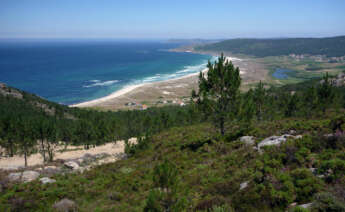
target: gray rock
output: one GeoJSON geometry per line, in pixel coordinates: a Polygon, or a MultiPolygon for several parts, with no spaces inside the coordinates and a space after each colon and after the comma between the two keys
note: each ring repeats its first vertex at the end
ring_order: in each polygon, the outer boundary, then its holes
{"type": "Polygon", "coordinates": [[[103,158],[111,156],[110,155],[110,154],[103,152],[104,153],[100,153],[95,155],[96,159],[100,159],[103,158]]]}
{"type": "Polygon", "coordinates": [[[41,178],[38,180],[40,180],[42,184],[53,183],[57,182],[56,181],[56,180],[46,177],[41,178]]]}
{"type": "Polygon", "coordinates": [[[289,133],[293,135],[297,133],[296,132],[295,130],[290,130],[289,133]]]}
{"type": "Polygon", "coordinates": [[[264,146],[279,145],[284,142],[286,141],[289,136],[285,135],[281,135],[283,136],[272,136],[265,139],[261,141],[258,145],[259,149],[264,146]]]}
{"type": "Polygon", "coordinates": [[[87,169],[83,167],[79,167],[76,171],[77,171],[82,174],[83,173],[85,173],[83,172],[87,169]]]}
{"type": "Polygon", "coordinates": [[[69,168],[70,169],[75,170],[79,169],[79,165],[75,162],[73,161],[69,161],[64,163],[65,167],[69,168]]]}
{"type": "Polygon", "coordinates": [[[297,206],[297,204],[298,203],[294,202],[290,204],[289,207],[289,208],[293,208],[297,206]]]}
{"type": "Polygon", "coordinates": [[[20,181],[21,179],[22,173],[18,172],[19,173],[10,173],[7,178],[9,178],[7,179],[11,182],[20,181]]]}
{"type": "Polygon", "coordinates": [[[313,203],[307,203],[305,204],[299,205],[299,207],[307,209],[311,208],[312,204],[313,203]]]}
{"type": "Polygon", "coordinates": [[[248,187],[249,181],[247,181],[240,184],[240,190],[242,190],[248,187]]]}
{"type": "Polygon", "coordinates": [[[117,160],[123,160],[128,158],[128,155],[125,153],[115,153],[114,156],[117,160]]]}
{"type": "Polygon", "coordinates": [[[83,158],[93,158],[93,155],[89,153],[85,153],[83,156],[83,158]]]}
{"type": "Polygon", "coordinates": [[[88,153],[87,153],[83,155],[82,159],[84,164],[87,163],[85,164],[93,163],[91,162],[95,161],[95,156],[92,155],[88,153]]]}
{"type": "Polygon", "coordinates": [[[293,138],[296,139],[300,139],[304,136],[300,135],[297,135],[293,138]]]}
{"type": "Polygon", "coordinates": [[[54,209],[60,212],[66,212],[77,211],[77,206],[75,202],[66,198],[65,198],[61,200],[60,201],[55,203],[53,206],[54,209]]]}
{"type": "Polygon", "coordinates": [[[42,174],[43,173],[50,176],[57,174],[61,172],[61,168],[60,167],[52,166],[47,166],[42,170],[42,174]]]}
{"type": "Polygon", "coordinates": [[[241,138],[240,136],[240,141],[246,144],[247,145],[255,145],[255,138],[252,136],[242,136],[241,138]]]}
{"type": "Polygon", "coordinates": [[[285,135],[277,136],[272,136],[265,139],[261,141],[258,145],[258,149],[260,150],[260,148],[264,146],[279,145],[284,142],[289,138],[298,139],[302,138],[302,135],[292,136],[294,135],[287,134],[283,134],[285,135]]]}
{"type": "Polygon", "coordinates": [[[317,169],[315,168],[309,168],[310,171],[314,174],[318,173],[317,172],[317,169]]]}
{"type": "Polygon", "coordinates": [[[22,174],[22,176],[21,181],[26,182],[30,182],[37,179],[38,178],[40,174],[38,172],[34,171],[24,171],[22,174]]]}
{"type": "Polygon", "coordinates": [[[79,165],[83,164],[84,160],[83,158],[79,158],[78,157],[77,162],[79,165]]]}

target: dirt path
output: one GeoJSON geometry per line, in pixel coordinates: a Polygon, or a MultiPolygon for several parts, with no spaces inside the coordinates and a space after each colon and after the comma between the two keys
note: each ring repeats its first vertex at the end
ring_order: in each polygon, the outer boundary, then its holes
{"type": "MultiPolygon", "coordinates": [[[[56,152],[55,155],[54,160],[61,159],[66,160],[70,159],[74,159],[82,157],[83,155],[87,153],[93,155],[94,155],[102,153],[106,153],[110,155],[116,155],[114,154],[124,153],[125,145],[123,141],[119,141],[115,143],[117,144],[111,143],[110,143],[100,146],[86,150],[83,149],[83,146],[71,146],[69,147],[70,151],[60,152],[56,152]],[[73,149],[79,149],[77,150],[71,150],[73,149]]],[[[13,156],[15,157],[7,158],[1,158],[0,161],[0,169],[9,170],[14,170],[24,166],[24,157],[22,156],[13,156]]],[[[28,159],[28,166],[42,165],[43,163],[43,157],[38,153],[31,155],[28,159]]]]}

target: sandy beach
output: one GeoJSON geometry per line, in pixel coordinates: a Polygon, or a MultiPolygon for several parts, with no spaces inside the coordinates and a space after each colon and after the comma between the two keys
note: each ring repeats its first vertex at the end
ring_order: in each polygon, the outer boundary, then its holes
{"type": "MultiPolygon", "coordinates": [[[[108,110],[131,109],[140,109],[144,107],[157,106],[161,106],[169,104],[184,104],[188,102],[192,89],[197,89],[199,73],[193,73],[181,77],[164,81],[140,84],[138,85],[131,85],[126,87],[107,96],[97,99],[73,105],[70,107],[95,107],[99,109],[108,110]]],[[[250,59],[245,59],[229,56],[227,56],[226,59],[233,62],[235,66],[240,68],[240,72],[243,83],[243,89],[246,89],[246,85],[258,82],[260,80],[264,80],[268,72],[263,66],[250,59]]],[[[207,73],[207,68],[202,71],[207,73]]]]}

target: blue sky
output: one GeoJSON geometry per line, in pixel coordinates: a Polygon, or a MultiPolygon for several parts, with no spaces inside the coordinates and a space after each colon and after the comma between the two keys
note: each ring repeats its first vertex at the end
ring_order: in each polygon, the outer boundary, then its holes
{"type": "Polygon", "coordinates": [[[345,35],[345,0],[339,0],[206,0],[67,0],[0,0],[0,38],[223,38],[246,37],[315,37],[345,35]]]}

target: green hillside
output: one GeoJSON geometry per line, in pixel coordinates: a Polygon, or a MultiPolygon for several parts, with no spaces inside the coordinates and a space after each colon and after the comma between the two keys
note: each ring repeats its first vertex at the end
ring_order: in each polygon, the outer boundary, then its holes
{"type": "Polygon", "coordinates": [[[61,140],[67,145],[85,145],[86,149],[92,146],[100,145],[117,140],[126,139],[149,133],[157,133],[164,129],[174,126],[181,126],[198,122],[201,118],[196,116],[193,107],[185,107],[173,106],[161,108],[153,108],[143,111],[135,111],[101,112],[94,110],[74,108],[48,101],[32,94],[1,84],[0,91],[0,146],[6,151],[3,154],[12,156],[20,153],[27,156],[38,151],[36,141],[40,140],[43,146],[45,141],[48,144],[56,144],[61,140]]]}
{"type": "Polygon", "coordinates": [[[239,71],[227,62],[223,65],[222,56],[207,77],[200,80],[200,90],[192,95],[195,102],[186,107],[171,107],[155,108],[145,111],[99,112],[61,106],[18,91],[23,94],[22,98],[17,95],[0,95],[0,140],[3,147],[10,150],[9,142],[14,141],[15,149],[35,151],[35,140],[40,140],[39,128],[41,119],[53,124],[50,128],[58,132],[53,135],[65,135],[55,137],[48,133],[48,142],[64,141],[70,144],[98,145],[116,139],[124,139],[135,136],[139,137],[138,144],[126,145],[126,158],[117,162],[99,166],[83,173],[61,174],[53,176],[56,182],[44,185],[37,180],[27,183],[19,184],[7,181],[8,171],[0,171],[0,211],[55,211],[53,204],[65,198],[73,201],[73,211],[209,211],[213,212],[230,211],[345,211],[345,86],[335,87],[328,75],[324,76],[322,84],[319,78],[299,84],[267,89],[261,82],[255,88],[245,93],[237,92],[240,84],[239,71]],[[44,102],[51,107],[49,113],[31,102],[44,102]],[[219,121],[223,121],[224,129],[220,132],[221,125],[219,121]],[[228,81],[220,80],[219,75],[225,77],[228,81]],[[269,144],[273,141],[281,145],[269,144]],[[228,111],[224,104],[229,106],[228,111]]]}
{"type": "Polygon", "coordinates": [[[195,50],[200,51],[209,51],[226,52],[230,52],[234,54],[242,54],[255,56],[260,57],[273,56],[277,56],[293,54],[302,55],[300,54],[321,55],[325,55],[328,57],[338,57],[345,56],[345,36],[337,36],[339,37],[321,38],[298,38],[276,39],[236,39],[226,40],[221,42],[195,47],[195,50]]]}

